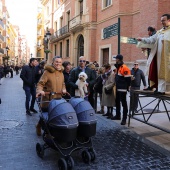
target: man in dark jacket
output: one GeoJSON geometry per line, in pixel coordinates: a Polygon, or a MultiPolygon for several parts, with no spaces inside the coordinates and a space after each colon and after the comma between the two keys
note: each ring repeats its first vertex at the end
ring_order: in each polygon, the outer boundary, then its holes
{"type": "Polygon", "coordinates": [[[94,86],[94,92],[98,95],[99,93],[100,102],[101,110],[96,112],[99,114],[101,114],[105,115],[104,112],[104,106],[102,104],[102,96],[103,82],[102,84],[103,81],[102,76],[104,72],[104,67],[100,67],[102,68],[99,68],[96,80],[94,86]]]}
{"type": "Polygon", "coordinates": [[[19,66],[17,64],[15,67],[16,75],[20,74],[19,73],[19,66]]]}
{"type": "Polygon", "coordinates": [[[121,118],[121,110],[120,103],[122,103],[123,111],[123,117],[121,123],[121,125],[125,125],[126,123],[127,116],[128,110],[127,102],[126,98],[127,90],[129,90],[131,79],[131,73],[129,68],[124,64],[123,60],[123,56],[120,54],[119,54],[114,58],[116,58],[116,62],[115,66],[117,69],[116,76],[115,74],[116,90],[116,115],[111,119],[114,120],[120,120],[121,118]]]}
{"type": "Polygon", "coordinates": [[[44,71],[44,67],[46,63],[45,59],[44,61],[43,59],[39,64],[35,66],[35,77],[36,83],[35,81],[36,85],[39,81],[44,71]]]}
{"type": "Polygon", "coordinates": [[[11,75],[11,77],[9,78],[13,78],[13,70],[12,66],[10,66],[9,71],[11,75]]]}
{"type": "Polygon", "coordinates": [[[141,79],[142,80],[144,87],[145,90],[146,86],[146,82],[144,74],[142,70],[140,68],[139,70],[139,65],[136,61],[134,64],[134,68],[132,68],[131,73],[132,77],[131,78],[130,96],[130,107],[132,107],[132,95],[134,95],[133,102],[133,106],[136,113],[137,113],[138,104],[139,96],[138,94],[133,94],[134,90],[140,90],[141,83],[141,79]]]}
{"type": "MultiPolygon", "coordinates": [[[[87,67],[86,66],[86,58],[84,56],[80,56],[82,57],[79,57],[79,66],[75,68],[71,71],[70,76],[68,82],[70,86],[70,92],[71,96],[75,96],[75,89],[78,89],[78,86],[75,84],[78,78],[78,76],[80,72],[84,72],[86,73],[88,77],[86,81],[87,83],[88,88],[88,92],[90,93],[93,91],[93,87],[96,79],[96,72],[91,69],[87,67]]],[[[91,94],[88,97],[88,99],[90,103],[92,106],[93,108],[94,106],[94,102],[93,95],[91,94]]]]}
{"type": "MultiPolygon", "coordinates": [[[[148,28],[148,35],[150,36],[154,36],[152,35],[156,34],[156,29],[150,26],[148,28]]],[[[147,58],[148,60],[151,50],[150,48],[147,48],[147,58]]],[[[148,88],[144,89],[147,90],[152,90],[150,87],[150,81],[148,77],[148,88]]],[[[144,48],[143,50],[145,50],[144,48]]]]}
{"type": "Polygon", "coordinates": [[[23,81],[23,89],[25,90],[26,98],[25,104],[26,110],[26,114],[30,116],[31,116],[33,115],[29,112],[32,111],[33,113],[37,113],[37,112],[34,108],[35,101],[36,97],[35,78],[35,67],[37,64],[37,59],[35,58],[31,58],[30,61],[29,65],[25,65],[22,67],[22,71],[21,72],[20,77],[23,81]],[[29,108],[30,97],[32,96],[31,104],[29,108]]]}

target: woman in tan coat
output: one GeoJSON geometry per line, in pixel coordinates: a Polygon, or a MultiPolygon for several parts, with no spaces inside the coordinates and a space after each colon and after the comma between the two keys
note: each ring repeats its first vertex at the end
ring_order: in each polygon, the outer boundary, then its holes
{"type": "MultiPolygon", "coordinates": [[[[62,58],[57,56],[53,58],[52,65],[49,65],[45,66],[45,70],[37,85],[36,93],[36,97],[40,96],[41,94],[42,98],[42,101],[48,101],[54,98],[60,98],[63,96],[61,95],[66,93],[66,90],[64,80],[63,70],[62,63],[62,58]],[[45,95],[45,92],[54,92],[59,93],[49,96],[50,95],[45,95]]],[[[38,136],[42,135],[41,134],[41,126],[39,121],[36,127],[36,131],[38,136]]],[[[43,112],[47,111],[48,105],[48,103],[42,103],[41,107],[43,112]]]]}
{"type": "Polygon", "coordinates": [[[109,116],[106,118],[111,118],[113,117],[112,112],[113,112],[113,108],[115,105],[115,97],[113,88],[115,85],[115,76],[113,72],[112,73],[111,65],[109,64],[105,64],[104,66],[105,72],[102,76],[103,82],[102,99],[102,106],[107,106],[107,113],[102,116],[109,116]],[[107,91],[110,90],[109,94],[106,93],[106,91],[107,91]]]}

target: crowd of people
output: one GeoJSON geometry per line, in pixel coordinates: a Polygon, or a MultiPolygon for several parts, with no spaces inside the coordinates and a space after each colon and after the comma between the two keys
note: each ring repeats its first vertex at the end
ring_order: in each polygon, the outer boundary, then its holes
{"type": "MultiPolygon", "coordinates": [[[[139,69],[139,63],[135,62],[134,66],[131,71],[124,63],[122,55],[118,54],[115,58],[116,58],[116,63],[113,67],[111,64],[107,63],[100,67],[97,62],[87,62],[86,57],[81,55],[79,58],[79,62],[78,67],[72,68],[71,64],[68,60],[63,62],[61,57],[57,56],[54,57],[51,65],[46,64],[46,61],[41,61],[39,64],[36,58],[31,58],[29,64],[22,67],[20,77],[23,81],[23,88],[25,92],[26,98],[25,104],[26,114],[32,117],[32,113],[37,113],[37,110],[35,110],[34,106],[36,98],[40,95],[42,96],[41,100],[46,101],[50,100],[53,98],[61,98],[64,94],[66,98],[76,96],[75,91],[79,88],[76,82],[80,73],[83,72],[87,74],[86,84],[88,91],[87,95],[87,99],[94,109],[95,107],[95,100],[94,96],[99,96],[101,109],[95,113],[101,114],[109,119],[116,120],[121,120],[121,125],[125,125],[126,123],[128,108],[126,97],[129,90],[132,95],[133,90],[140,89],[141,79],[145,88],[146,88],[146,84],[145,77],[143,71],[139,69]],[[58,92],[55,94],[50,96],[51,97],[49,100],[49,96],[46,96],[46,92],[58,92]],[[114,106],[116,111],[115,115],[113,115],[113,110],[114,106]],[[122,104],[123,111],[121,116],[121,103],[122,104]],[[106,114],[105,111],[105,107],[106,109],[106,114]]],[[[39,121],[36,128],[37,135],[41,135],[41,124],[39,121]]],[[[41,105],[42,111],[47,111],[48,103],[44,103],[41,105]]],[[[138,102],[138,96],[135,96],[136,103],[135,104],[135,109],[137,112],[138,102]]]]}
{"type": "Polygon", "coordinates": [[[16,73],[17,76],[19,74],[19,70],[22,68],[17,65],[15,67],[14,65],[10,65],[6,64],[8,65],[2,64],[0,64],[0,86],[1,84],[1,80],[3,77],[6,78],[8,77],[13,78],[13,72],[17,72],[16,73]]]}

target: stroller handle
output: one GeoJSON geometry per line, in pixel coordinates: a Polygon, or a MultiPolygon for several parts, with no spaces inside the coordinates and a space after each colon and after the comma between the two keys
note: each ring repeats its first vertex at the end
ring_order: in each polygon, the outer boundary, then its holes
{"type": "Polygon", "coordinates": [[[50,95],[61,94],[63,96],[67,95],[71,96],[70,95],[67,91],[66,93],[59,92],[46,92],[44,93],[50,95]]]}
{"type": "MultiPolygon", "coordinates": [[[[65,93],[59,92],[45,92],[45,95],[50,95],[61,94],[63,96],[68,95],[69,96],[71,95],[67,92],[65,93]]],[[[41,96],[41,94],[37,95],[40,96],[41,96]]]]}

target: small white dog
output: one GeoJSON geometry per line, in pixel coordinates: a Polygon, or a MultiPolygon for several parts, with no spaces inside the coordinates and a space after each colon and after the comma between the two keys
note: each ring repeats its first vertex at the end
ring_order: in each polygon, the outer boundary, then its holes
{"type": "Polygon", "coordinates": [[[79,97],[83,98],[85,97],[85,93],[88,93],[87,88],[87,84],[86,80],[88,77],[86,73],[85,72],[81,72],[78,77],[78,80],[76,81],[76,85],[78,85],[78,89],[75,90],[75,96],[81,96],[79,97]]]}

